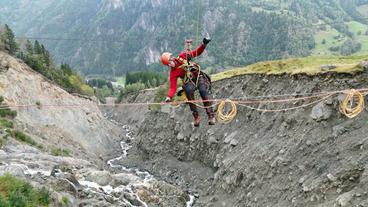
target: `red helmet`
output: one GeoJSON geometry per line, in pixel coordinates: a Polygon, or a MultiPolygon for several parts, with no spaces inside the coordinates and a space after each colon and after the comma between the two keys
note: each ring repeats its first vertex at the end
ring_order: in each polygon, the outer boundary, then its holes
{"type": "Polygon", "coordinates": [[[169,64],[170,58],[172,55],[171,53],[166,52],[162,54],[160,59],[162,64],[167,66],[169,64]]]}

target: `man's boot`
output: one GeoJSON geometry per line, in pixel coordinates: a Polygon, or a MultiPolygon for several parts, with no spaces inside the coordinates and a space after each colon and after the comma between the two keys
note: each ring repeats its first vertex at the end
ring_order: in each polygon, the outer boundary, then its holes
{"type": "Polygon", "coordinates": [[[193,125],[194,123],[194,127],[199,127],[201,120],[201,119],[198,112],[194,112],[193,114],[194,120],[193,125]]]}
{"type": "Polygon", "coordinates": [[[212,110],[212,108],[208,108],[207,110],[208,120],[208,124],[211,125],[215,125],[216,121],[215,116],[215,114],[212,110]]]}
{"type": "Polygon", "coordinates": [[[215,125],[216,124],[216,120],[214,116],[210,116],[212,117],[209,117],[208,124],[211,125],[215,125]]]}

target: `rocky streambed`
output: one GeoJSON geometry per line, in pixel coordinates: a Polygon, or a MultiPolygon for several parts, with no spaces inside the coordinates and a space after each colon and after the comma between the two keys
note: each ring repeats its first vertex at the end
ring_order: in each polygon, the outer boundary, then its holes
{"type": "Polygon", "coordinates": [[[154,178],[150,173],[134,168],[129,168],[117,163],[126,157],[131,146],[126,142],[131,142],[134,138],[129,126],[123,126],[124,132],[123,139],[120,143],[120,155],[107,161],[106,165],[103,170],[98,170],[97,166],[87,160],[68,157],[57,157],[43,153],[37,149],[14,141],[3,147],[0,151],[0,175],[8,173],[27,180],[36,186],[45,186],[52,192],[53,204],[60,205],[65,205],[63,199],[67,198],[68,202],[67,206],[124,206],[128,207],[139,206],[192,206],[194,202],[194,197],[174,186],[154,178]]]}

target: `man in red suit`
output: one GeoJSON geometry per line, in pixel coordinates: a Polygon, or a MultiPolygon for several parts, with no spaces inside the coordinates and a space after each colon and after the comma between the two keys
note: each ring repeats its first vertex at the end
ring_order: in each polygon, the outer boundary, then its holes
{"type": "MultiPolygon", "coordinates": [[[[198,89],[204,105],[208,116],[208,121],[209,125],[215,125],[215,115],[213,111],[212,104],[209,100],[210,100],[210,96],[209,92],[210,88],[210,80],[208,76],[204,73],[199,70],[199,66],[195,63],[191,63],[192,58],[196,57],[202,54],[205,49],[207,45],[211,40],[206,38],[204,38],[202,43],[197,49],[193,50],[189,50],[182,53],[178,56],[174,56],[170,53],[163,53],[161,57],[161,61],[163,65],[171,67],[170,68],[169,78],[170,82],[170,88],[168,92],[168,95],[165,101],[167,102],[171,102],[174,96],[177,89],[177,79],[180,78],[183,80],[183,88],[189,101],[195,100],[194,94],[196,89],[198,89]]],[[[201,119],[199,115],[197,107],[194,103],[189,103],[192,113],[194,117],[194,126],[197,127],[199,126],[201,119]]]]}

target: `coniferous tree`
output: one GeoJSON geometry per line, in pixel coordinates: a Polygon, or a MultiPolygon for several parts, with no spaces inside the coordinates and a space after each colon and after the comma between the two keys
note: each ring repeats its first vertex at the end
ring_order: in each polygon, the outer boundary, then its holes
{"type": "Polygon", "coordinates": [[[35,54],[42,54],[42,48],[40,44],[36,39],[34,45],[34,50],[35,54]]]}
{"type": "Polygon", "coordinates": [[[26,45],[25,43],[26,53],[29,55],[33,55],[34,51],[33,45],[31,41],[27,40],[26,45]]]}
{"type": "Polygon", "coordinates": [[[7,50],[10,54],[15,55],[19,48],[18,45],[15,40],[15,36],[13,32],[7,24],[5,24],[4,28],[4,32],[3,36],[4,40],[4,44],[5,50],[7,50]]]}

